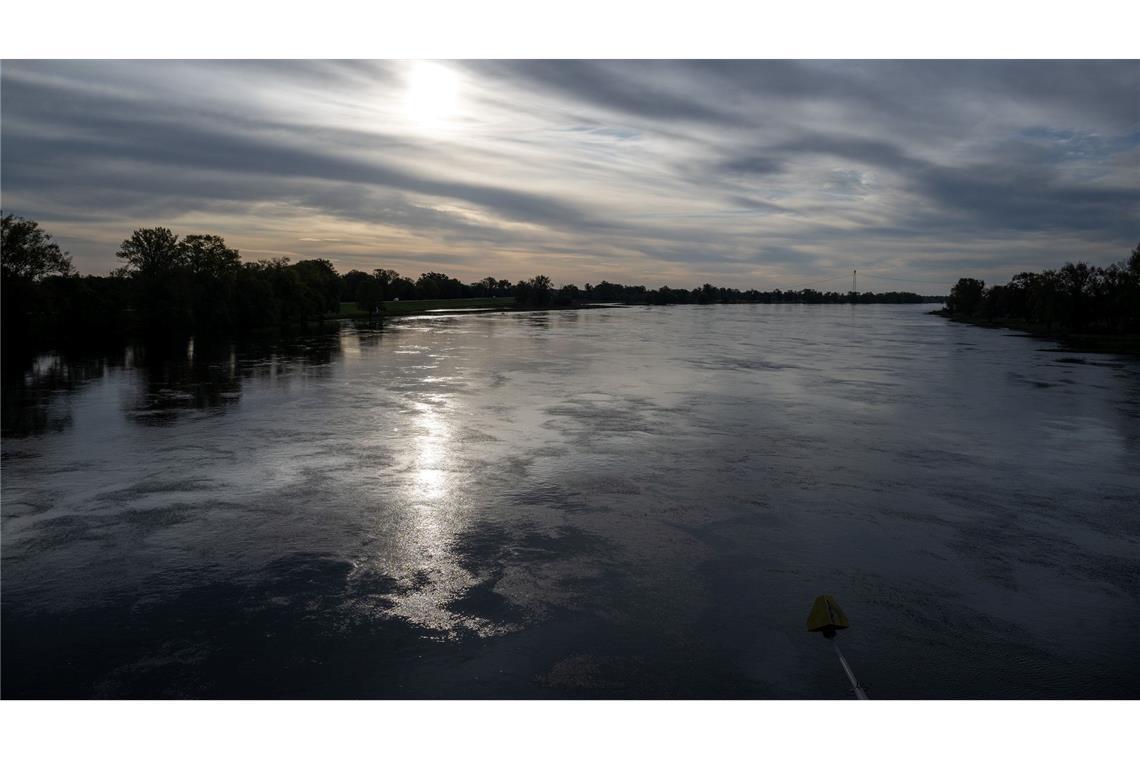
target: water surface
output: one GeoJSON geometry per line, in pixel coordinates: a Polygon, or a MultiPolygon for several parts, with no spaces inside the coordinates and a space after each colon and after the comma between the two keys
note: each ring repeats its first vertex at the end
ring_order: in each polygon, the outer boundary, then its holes
{"type": "Polygon", "coordinates": [[[291,339],[203,343],[83,357],[44,354],[22,369],[6,362],[2,480],[2,696],[145,697],[612,697],[846,698],[850,691],[829,647],[802,629],[814,595],[835,593],[853,622],[839,641],[872,697],[1140,697],[1140,497],[1140,363],[1115,356],[1053,352],[1054,344],[953,323],[925,314],[929,306],[730,305],[422,317],[392,320],[381,329],[345,326],[291,339]]]}

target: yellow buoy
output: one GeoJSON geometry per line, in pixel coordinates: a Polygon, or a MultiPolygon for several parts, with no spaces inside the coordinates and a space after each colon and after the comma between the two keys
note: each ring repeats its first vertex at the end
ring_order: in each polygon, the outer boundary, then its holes
{"type": "Polygon", "coordinates": [[[848,619],[832,595],[820,595],[815,599],[807,621],[807,631],[812,632],[821,632],[825,638],[829,639],[857,698],[861,700],[868,700],[866,693],[857,680],[841,651],[836,640],[836,631],[849,627],[848,619]]]}
{"type": "Polygon", "coordinates": [[[845,629],[849,627],[848,619],[832,595],[821,595],[816,597],[807,620],[807,631],[812,632],[822,632],[827,639],[833,637],[836,630],[845,629]]]}

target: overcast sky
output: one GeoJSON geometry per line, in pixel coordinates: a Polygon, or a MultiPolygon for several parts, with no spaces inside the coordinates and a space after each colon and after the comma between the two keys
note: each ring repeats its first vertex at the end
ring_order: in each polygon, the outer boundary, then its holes
{"type": "Polygon", "coordinates": [[[944,293],[960,275],[1003,281],[1015,273],[1080,259],[1104,265],[1123,258],[1140,239],[1140,62],[268,62],[5,62],[2,68],[2,185],[4,210],[38,220],[72,255],[82,273],[103,274],[118,264],[113,252],[134,227],[163,225],[177,233],[221,233],[246,259],[329,257],[340,271],[389,267],[412,276],[435,269],[471,281],[489,275],[514,279],[545,272],[559,284],[610,281],[692,287],[706,281],[744,288],[846,288],[852,268],[860,271],[860,288],[944,293]]]}

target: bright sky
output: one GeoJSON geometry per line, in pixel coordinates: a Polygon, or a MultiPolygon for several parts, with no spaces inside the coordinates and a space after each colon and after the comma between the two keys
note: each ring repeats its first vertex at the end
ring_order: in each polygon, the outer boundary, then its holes
{"type": "Polygon", "coordinates": [[[1140,238],[1140,62],[931,62],[631,61],[627,62],[5,61],[2,70],[2,174],[4,210],[38,220],[68,250],[83,273],[105,273],[118,264],[113,252],[134,227],[161,225],[180,233],[219,233],[247,259],[329,257],[339,270],[392,268],[410,276],[435,269],[471,281],[490,275],[515,279],[545,272],[558,284],[609,281],[691,287],[706,281],[743,288],[847,287],[852,269],[860,270],[860,289],[944,293],[960,275],[1004,282],[1011,274],[1080,259],[1103,265],[1123,259],[1140,238]]]}

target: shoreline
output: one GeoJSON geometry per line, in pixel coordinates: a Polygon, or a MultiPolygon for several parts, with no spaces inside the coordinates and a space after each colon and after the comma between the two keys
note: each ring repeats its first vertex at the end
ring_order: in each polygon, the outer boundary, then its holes
{"type": "MultiPolygon", "coordinates": [[[[327,314],[324,319],[329,321],[387,319],[399,317],[417,317],[454,314],[489,313],[502,313],[516,311],[575,311],[593,309],[627,309],[635,307],[722,307],[726,305],[744,305],[773,304],[766,301],[734,301],[707,303],[661,303],[639,302],[628,303],[608,302],[583,302],[564,304],[550,304],[543,307],[521,307],[517,304],[500,304],[481,303],[453,309],[433,307],[443,301],[455,301],[448,299],[434,299],[429,301],[400,301],[400,309],[396,311],[386,311],[373,315],[364,311],[344,309],[350,302],[341,303],[341,313],[327,314]],[[417,307],[423,302],[423,307],[417,307]]],[[[864,304],[841,302],[781,301],[780,304],[821,305],[895,305],[903,307],[920,303],[914,302],[877,301],[864,304]]],[[[485,302],[489,299],[469,299],[473,301],[485,302]]]]}
{"type": "MultiPolygon", "coordinates": [[[[329,321],[347,320],[354,321],[367,321],[416,316],[449,316],[470,314],[579,310],[625,308],[628,304],[608,303],[586,303],[579,304],[536,306],[519,306],[515,304],[485,305],[451,308],[426,305],[421,308],[402,308],[397,312],[382,312],[374,316],[362,311],[343,311],[339,314],[326,317],[329,321]]],[[[419,302],[409,301],[400,303],[413,305],[419,302]]]]}
{"type": "Polygon", "coordinates": [[[1018,320],[990,320],[981,318],[958,316],[949,313],[944,309],[927,312],[928,314],[938,316],[953,322],[988,329],[1005,329],[1026,338],[1051,341],[1058,344],[1057,348],[1047,350],[1070,353],[1092,353],[1140,356],[1140,335],[1120,335],[1085,333],[1069,333],[1045,328],[1039,325],[1018,320]]]}
{"type": "MultiPolygon", "coordinates": [[[[757,305],[765,302],[734,301],[710,304],[668,304],[601,302],[584,302],[538,306],[520,306],[500,298],[498,303],[488,303],[493,299],[433,299],[421,301],[400,301],[400,311],[381,313],[373,316],[349,307],[352,302],[342,302],[340,312],[326,314],[320,319],[306,320],[303,324],[265,325],[234,330],[145,334],[134,329],[125,327],[110,333],[95,335],[87,333],[55,334],[6,334],[1,344],[6,358],[31,353],[85,351],[96,345],[108,348],[139,342],[154,346],[193,339],[211,342],[219,340],[277,337],[304,333],[320,326],[359,322],[381,323],[386,320],[410,317],[450,317],[465,315],[568,311],[643,307],[742,305],[757,305]],[[467,305],[450,308],[441,305],[457,300],[467,301],[467,305]]],[[[817,304],[801,301],[785,301],[784,305],[847,306],[861,305],[836,303],[817,304]]],[[[883,302],[882,305],[900,306],[917,305],[908,303],[883,302]]],[[[1140,353],[1140,345],[1134,351],[1140,353]]]]}

